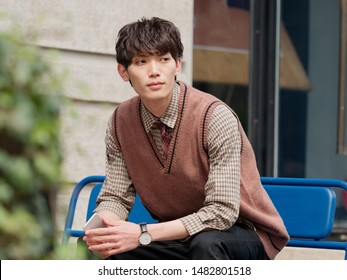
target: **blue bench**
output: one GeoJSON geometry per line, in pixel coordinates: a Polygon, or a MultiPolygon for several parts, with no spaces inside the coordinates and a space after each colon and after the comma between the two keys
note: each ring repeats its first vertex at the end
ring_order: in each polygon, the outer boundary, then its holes
{"type": "MultiPolygon", "coordinates": [[[[339,188],[347,192],[347,183],[341,180],[300,178],[284,178],[262,177],[261,181],[265,189],[269,195],[284,221],[290,236],[290,240],[287,246],[325,249],[344,250],[345,254],[345,258],[347,261],[347,241],[334,241],[329,239],[333,229],[336,206],[336,197],[335,190],[339,188]]],[[[100,190],[105,177],[103,176],[90,176],[81,180],[74,188],[71,196],[63,237],[62,243],[66,244],[70,237],[78,237],[84,232],[79,229],[73,229],[73,222],[79,195],[81,191],[84,187],[92,185],[92,189],[90,193],[86,217],[86,221],[90,218],[96,205],[96,199],[100,190]]],[[[142,203],[137,195],[135,203],[129,215],[129,221],[137,223],[145,221],[149,223],[157,222],[150,215],[142,203]]]]}

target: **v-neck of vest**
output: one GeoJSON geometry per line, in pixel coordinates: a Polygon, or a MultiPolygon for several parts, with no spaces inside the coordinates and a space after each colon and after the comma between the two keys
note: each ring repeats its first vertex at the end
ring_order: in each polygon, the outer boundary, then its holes
{"type": "MultiPolygon", "coordinates": [[[[170,173],[172,167],[177,141],[177,136],[180,128],[181,122],[185,110],[185,105],[187,97],[187,86],[183,83],[179,81],[180,89],[180,93],[178,103],[178,114],[175,126],[173,130],[173,134],[170,143],[166,161],[162,156],[153,138],[150,133],[146,133],[148,143],[153,151],[153,155],[161,166],[164,173],[170,173]]],[[[142,126],[143,126],[144,132],[145,128],[141,116],[141,106],[139,101],[138,106],[138,111],[142,126]]]]}

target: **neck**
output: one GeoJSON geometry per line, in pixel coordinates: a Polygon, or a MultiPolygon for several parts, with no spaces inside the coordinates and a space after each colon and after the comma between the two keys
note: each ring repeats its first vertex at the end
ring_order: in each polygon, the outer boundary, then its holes
{"type": "Polygon", "coordinates": [[[142,101],[147,109],[155,116],[159,118],[160,117],[165,113],[168,107],[171,100],[171,96],[170,94],[170,99],[158,100],[153,101],[143,100],[142,101]]]}
{"type": "Polygon", "coordinates": [[[164,114],[169,106],[170,103],[172,98],[175,85],[173,85],[170,90],[169,94],[165,94],[161,97],[153,98],[143,98],[141,99],[146,108],[155,116],[159,118],[160,117],[164,114]]]}
{"type": "Polygon", "coordinates": [[[148,111],[149,111],[155,116],[158,118],[162,116],[166,111],[171,101],[172,95],[172,90],[171,93],[164,98],[156,99],[142,99],[143,104],[144,104],[148,111]]]}

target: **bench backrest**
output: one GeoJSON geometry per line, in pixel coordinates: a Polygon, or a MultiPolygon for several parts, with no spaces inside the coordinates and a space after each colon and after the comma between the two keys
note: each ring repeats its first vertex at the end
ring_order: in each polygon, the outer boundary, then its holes
{"type": "Polygon", "coordinates": [[[291,238],[299,238],[322,239],[328,237],[331,233],[333,228],[336,204],[336,199],[335,192],[331,189],[327,187],[292,186],[284,185],[263,185],[272,200],[276,208],[280,214],[286,226],[288,232],[291,238]]]}

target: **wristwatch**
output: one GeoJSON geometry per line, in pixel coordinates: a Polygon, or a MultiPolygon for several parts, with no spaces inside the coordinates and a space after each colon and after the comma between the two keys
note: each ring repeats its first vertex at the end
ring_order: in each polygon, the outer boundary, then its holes
{"type": "Polygon", "coordinates": [[[150,244],[152,240],[152,236],[150,234],[147,229],[147,224],[144,222],[143,222],[139,224],[141,231],[141,233],[139,237],[139,241],[141,245],[148,245],[150,244]]]}

